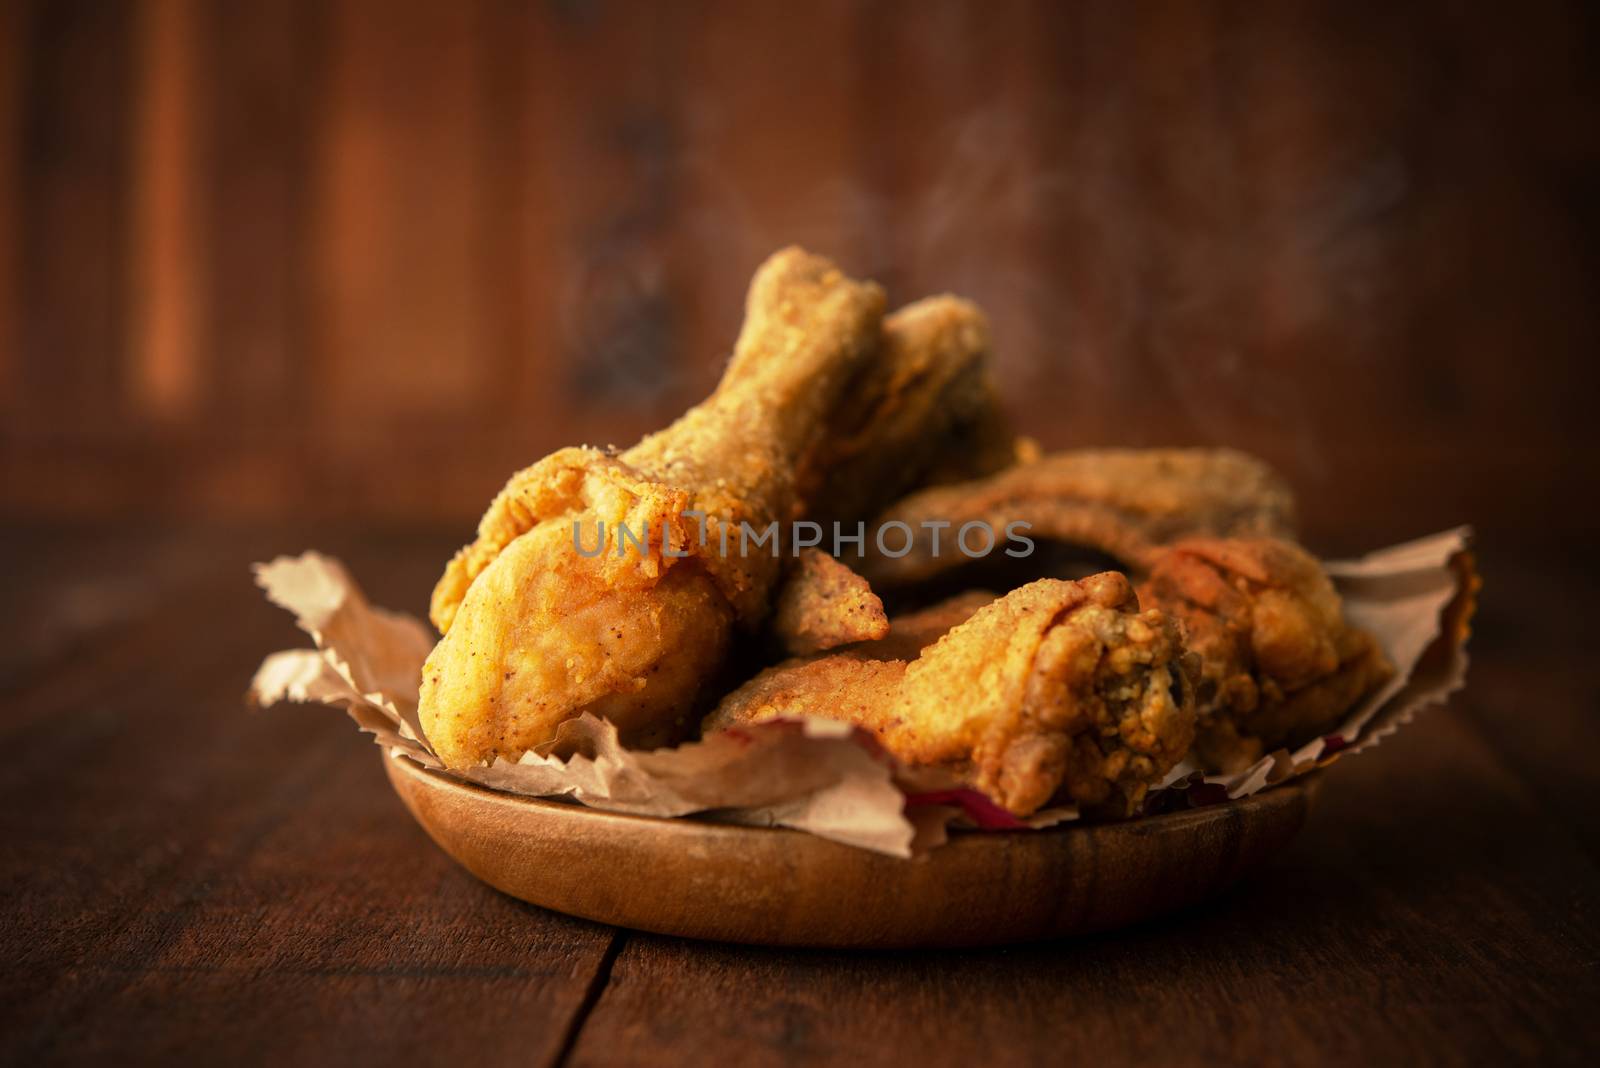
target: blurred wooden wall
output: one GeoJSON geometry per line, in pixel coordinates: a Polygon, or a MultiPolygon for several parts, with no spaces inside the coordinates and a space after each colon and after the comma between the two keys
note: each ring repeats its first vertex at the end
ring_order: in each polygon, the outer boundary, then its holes
{"type": "Polygon", "coordinates": [[[1594,532],[1592,510],[1569,503],[1595,476],[1597,237],[1594,23],[1579,5],[1252,3],[663,3],[364,0],[25,0],[0,7],[0,507],[15,517],[359,517],[469,521],[510,470],[565,442],[624,443],[673,415],[709,388],[734,334],[747,274],[775,246],[800,241],[886,282],[896,302],[946,288],[978,298],[994,317],[1002,384],[1023,426],[1049,444],[1222,442],[1262,452],[1295,478],[1313,528],[1394,537],[1466,519],[1594,532]]]}

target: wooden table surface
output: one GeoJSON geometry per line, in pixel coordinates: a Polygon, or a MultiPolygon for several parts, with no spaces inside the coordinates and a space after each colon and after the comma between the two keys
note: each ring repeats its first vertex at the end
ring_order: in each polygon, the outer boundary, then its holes
{"type": "Polygon", "coordinates": [[[0,1054],[6,1063],[168,1063],[715,1064],[1342,1063],[1590,1063],[1600,1048],[1600,837],[1592,765],[1600,740],[1583,619],[1597,583],[1554,553],[1484,553],[1488,584],[1468,692],[1379,748],[1332,769],[1317,813],[1294,845],[1252,882],[1192,912],[1090,940],[988,951],[901,954],[783,951],[700,944],[605,927],[526,906],[477,883],[435,850],[385,786],[377,752],[339,713],[303,706],[248,712],[241,695],[262,654],[303,643],[286,616],[262,601],[245,571],[248,561],[313,545],[346,558],[377,603],[419,610],[454,536],[415,532],[11,529],[1,532],[7,601],[0,655],[5,761],[0,767],[4,909],[0,911],[0,1054]]]}

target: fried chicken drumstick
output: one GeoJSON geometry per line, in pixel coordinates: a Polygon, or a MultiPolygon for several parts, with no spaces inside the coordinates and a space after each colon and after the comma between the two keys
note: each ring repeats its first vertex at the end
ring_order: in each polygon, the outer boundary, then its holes
{"type": "Polygon", "coordinates": [[[918,487],[984,476],[1015,463],[1018,443],[1002,411],[990,373],[990,330],[986,315],[973,303],[947,294],[919,300],[895,311],[884,320],[879,350],[848,390],[818,455],[816,474],[822,485],[813,496],[812,518],[824,523],[865,521],[891,501],[918,487]]]}
{"type": "Polygon", "coordinates": [[[1076,581],[1040,580],[974,609],[973,598],[895,621],[887,638],[821,656],[792,660],[768,669],[726,697],[702,725],[706,731],[774,718],[813,716],[855,722],[873,732],[890,752],[907,764],[946,766],[1014,814],[1026,815],[1059,798],[1128,813],[1188,750],[1194,732],[1193,659],[1185,656],[1176,625],[1161,611],[1142,611],[1129,580],[1115,572],[1076,581]],[[940,635],[952,620],[966,619],[940,635]]]}
{"type": "Polygon", "coordinates": [[[803,508],[795,483],[834,415],[841,394],[876,346],[885,298],[877,286],[848,279],[827,260],[791,248],[768,259],[753,280],[735,353],[715,393],[670,426],[617,457],[587,447],[563,449],[513,476],[482,518],[477,539],[453,558],[432,597],[431,617],[444,636],[424,665],[419,712],[430,743],[447,766],[460,767],[521,753],[550,739],[560,722],[586,712],[610,719],[630,745],[658,745],[682,734],[700,686],[719,669],[734,624],[752,624],[762,616],[782,562],[768,551],[722,551],[721,534],[746,522],[758,532],[774,521],[785,523],[803,508]]]}
{"type": "Polygon", "coordinates": [[[1202,768],[1227,772],[1243,770],[1265,753],[1282,746],[1298,745],[1333,727],[1362,697],[1392,677],[1394,669],[1371,635],[1346,623],[1340,598],[1319,563],[1296,544],[1275,538],[1184,540],[1154,553],[1148,581],[1139,590],[1142,603],[1161,609],[1182,623],[1188,648],[1201,656],[1201,676],[1197,696],[1199,722],[1194,754],[1202,768]]]}

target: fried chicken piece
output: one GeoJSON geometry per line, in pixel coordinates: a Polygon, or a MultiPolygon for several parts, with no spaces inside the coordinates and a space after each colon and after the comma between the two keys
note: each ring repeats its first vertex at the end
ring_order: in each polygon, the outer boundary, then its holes
{"type": "Polygon", "coordinates": [[[814,476],[820,480],[810,517],[824,523],[863,521],[903,493],[921,486],[979,477],[1015,463],[1018,443],[1001,408],[989,370],[990,334],[987,316],[972,302],[943,294],[909,304],[884,319],[880,348],[850,387],[819,456],[814,476]]]}
{"type": "Polygon", "coordinates": [[[880,659],[913,660],[952,629],[967,621],[980,609],[998,599],[998,595],[988,590],[968,590],[918,610],[898,613],[891,618],[888,633],[877,641],[844,651],[880,659]]]}
{"type": "Polygon", "coordinates": [[[889,622],[882,603],[864,579],[830,555],[813,548],[803,549],[775,597],[770,629],[790,656],[806,655],[853,643],[883,638],[889,631],[889,622]]]}
{"type": "MultiPolygon", "coordinates": [[[[869,537],[862,560],[852,563],[878,590],[892,590],[926,580],[969,561],[955,541],[963,524],[986,523],[998,548],[1007,546],[1007,524],[1019,521],[1032,526],[1020,532],[1029,538],[1071,543],[1100,552],[1134,568],[1147,568],[1159,546],[1185,536],[1289,535],[1292,531],[1293,499],[1284,481],[1263,462],[1227,449],[1098,449],[1055,453],[981,479],[928,489],[904,498],[875,519],[875,529],[893,521],[906,524],[912,535],[909,551],[897,558],[883,553],[869,537]]],[[[888,542],[891,549],[900,549],[899,537],[888,542]]]]}
{"type": "Polygon", "coordinates": [[[822,656],[792,660],[768,669],[726,697],[702,725],[707,731],[774,718],[813,716],[854,722],[873,732],[890,752],[908,765],[945,767],[1014,813],[1024,816],[1061,797],[1126,814],[1187,752],[1194,731],[1193,660],[1184,653],[1176,625],[1161,611],[1140,611],[1132,586],[1122,574],[1108,572],[1076,582],[1042,579],[982,606],[940,637],[926,632],[971,606],[940,606],[911,625],[931,644],[919,650],[906,649],[908,632],[822,656]]]}
{"type": "Polygon", "coordinates": [[[1294,543],[1274,538],[1188,539],[1154,553],[1151,574],[1139,593],[1143,602],[1163,610],[1182,623],[1188,648],[1202,657],[1197,701],[1199,724],[1195,755],[1204,768],[1226,772],[1242,771],[1267,751],[1304,743],[1336,725],[1361,698],[1392,677],[1394,669],[1371,635],[1346,623],[1338,593],[1317,561],[1294,543]]]}
{"type": "Polygon", "coordinates": [[[735,354],[715,393],[671,425],[616,458],[590,448],[563,449],[514,476],[484,514],[477,539],[451,561],[433,594],[431,617],[444,635],[424,666],[419,712],[429,741],[447,766],[463,768],[502,755],[511,758],[552,738],[559,723],[587,712],[610,719],[630,745],[661,744],[683,734],[704,681],[719,670],[734,625],[753,626],[762,616],[783,562],[774,552],[740,541],[744,522],[756,533],[788,522],[803,506],[795,481],[827,428],[843,391],[876,345],[884,302],[878,286],[849,280],[827,260],[790,248],[768,259],[754,277],[735,354]]]}

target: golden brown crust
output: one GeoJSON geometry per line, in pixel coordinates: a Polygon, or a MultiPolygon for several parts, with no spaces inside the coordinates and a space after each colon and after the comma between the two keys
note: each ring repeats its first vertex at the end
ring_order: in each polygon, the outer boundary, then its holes
{"type": "Polygon", "coordinates": [[[563,449],[514,476],[481,521],[478,538],[452,560],[434,593],[431,613],[444,636],[425,664],[419,711],[429,741],[448,767],[470,766],[498,755],[513,757],[552,738],[559,723],[588,711],[611,719],[630,744],[659,744],[684,734],[702,684],[719,670],[734,622],[753,626],[763,614],[782,563],[775,553],[722,551],[720,533],[746,521],[759,530],[799,512],[795,472],[817,445],[843,389],[876,344],[884,297],[876,285],[851,281],[824,259],[790,248],[774,256],[755,274],[734,359],[714,394],[669,427],[616,458],[592,449],[563,449]],[[705,529],[686,513],[703,512],[705,529]]]}
{"type": "Polygon", "coordinates": [[[1106,554],[1131,567],[1146,568],[1161,545],[1188,536],[1288,535],[1292,530],[1293,498],[1281,478],[1260,460],[1226,449],[1099,449],[1054,453],[985,478],[924,490],[897,502],[875,520],[874,526],[900,521],[915,535],[909,553],[897,558],[881,553],[871,541],[857,568],[881,591],[925,581],[967,561],[951,547],[956,532],[965,523],[985,523],[1003,546],[1008,523],[1028,523],[1027,538],[1073,543],[1106,554]],[[940,552],[926,523],[946,523],[940,552]]]}
{"type": "MultiPolygon", "coordinates": [[[[540,523],[571,517],[582,518],[607,502],[623,505],[620,511],[613,507],[609,513],[613,528],[617,522],[628,522],[634,532],[674,518],[690,504],[685,492],[646,479],[628,465],[593,448],[563,448],[513,475],[489,506],[479,523],[477,539],[456,553],[432,593],[429,617],[442,634],[447,632],[471,582],[514,540],[540,523]]],[[[584,533],[595,529],[590,523],[584,533]]]]}
{"type": "Polygon", "coordinates": [[[780,564],[771,554],[721,554],[721,531],[747,521],[758,530],[775,520],[788,521],[797,511],[795,468],[810,462],[844,386],[875,348],[884,298],[877,285],[849,280],[828,260],[791,247],[774,255],[756,272],[747,301],[746,320],[727,371],[714,394],[663,431],[650,435],[618,458],[591,448],[566,448],[513,475],[481,519],[477,538],[452,559],[431,598],[430,617],[445,634],[469,585],[505,546],[536,523],[581,512],[579,489],[594,477],[653,485],[655,493],[686,494],[679,509],[706,513],[704,545],[697,527],[694,547],[715,549],[703,555],[743,619],[760,617],[780,564]]]}
{"type": "Polygon", "coordinates": [[[980,609],[998,599],[998,595],[988,590],[971,590],[956,595],[919,610],[897,614],[891,619],[888,634],[880,640],[847,649],[853,654],[885,659],[915,660],[927,646],[931,646],[953,628],[967,621],[980,609]]]}
{"type": "Polygon", "coordinates": [[[801,551],[775,598],[771,622],[772,632],[789,655],[798,656],[828,650],[856,642],[876,640],[888,635],[889,622],[882,603],[864,579],[833,557],[812,547],[801,551]]]}
{"type": "Polygon", "coordinates": [[[1191,672],[1175,627],[1160,611],[1140,612],[1131,586],[1122,574],[1108,573],[1077,582],[1040,580],[984,605],[913,658],[873,657],[889,643],[866,643],[835,654],[787,662],[767,670],[726,698],[704,724],[706,730],[782,716],[810,715],[853,721],[872,731],[892,753],[908,764],[947,767],[1015,813],[1028,814],[1059,797],[1126,813],[1182,756],[1192,740],[1194,717],[1191,672]]]}
{"type": "Polygon", "coordinates": [[[1318,562],[1293,542],[1270,538],[1186,539],[1154,554],[1150,577],[1140,591],[1144,602],[1163,609],[1182,622],[1188,647],[1202,658],[1196,759],[1208,770],[1240,771],[1271,749],[1300,744],[1335,726],[1360,698],[1393,676],[1393,668],[1371,635],[1346,623],[1340,598],[1318,562]]]}
{"type": "Polygon", "coordinates": [[[884,320],[880,348],[849,388],[809,476],[820,484],[813,494],[812,518],[826,523],[863,521],[895,498],[916,487],[978,477],[1011,465],[1016,459],[1016,440],[1002,411],[989,369],[991,343],[988,319],[973,303],[944,294],[903,306],[884,320]]]}

